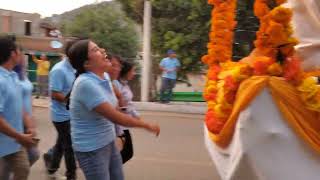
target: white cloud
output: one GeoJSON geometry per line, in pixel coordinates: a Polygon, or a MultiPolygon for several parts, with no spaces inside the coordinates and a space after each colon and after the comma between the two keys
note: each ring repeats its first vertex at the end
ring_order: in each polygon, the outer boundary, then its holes
{"type": "Polygon", "coordinates": [[[12,10],[21,12],[32,13],[39,13],[43,17],[51,16],[53,14],[60,14],[66,11],[69,11],[76,8],[80,7],[84,5],[90,4],[103,1],[113,1],[111,0],[0,0],[0,4],[1,4],[0,8],[3,9],[12,10]]]}

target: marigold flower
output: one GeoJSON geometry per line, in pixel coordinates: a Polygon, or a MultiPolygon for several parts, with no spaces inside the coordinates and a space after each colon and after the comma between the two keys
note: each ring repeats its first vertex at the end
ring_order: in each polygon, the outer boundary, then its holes
{"type": "Polygon", "coordinates": [[[270,10],[267,4],[260,0],[256,0],[255,4],[254,5],[254,13],[257,17],[261,18],[269,13],[270,10]]]}
{"type": "Polygon", "coordinates": [[[277,4],[278,5],[279,5],[283,4],[287,2],[287,0],[276,0],[277,4]]]}
{"type": "Polygon", "coordinates": [[[275,63],[271,64],[267,69],[267,71],[270,75],[274,76],[278,76],[282,75],[283,71],[282,67],[281,65],[277,63],[275,63]]]}
{"type": "Polygon", "coordinates": [[[256,57],[255,61],[253,63],[254,74],[257,75],[265,75],[267,74],[267,70],[270,65],[274,63],[274,59],[273,61],[271,58],[263,56],[264,57],[256,57]]]}
{"type": "Polygon", "coordinates": [[[205,119],[206,125],[207,127],[210,132],[215,134],[219,134],[223,127],[227,119],[220,119],[216,118],[216,117],[213,111],[208,111],[206,115],[206,121],[205,119]]]}
{"type": "Polygon", "coordinates": [[[270,15],[272,19],[273,20],[284,25],[287,24],[289,24],[291,20],[292,16],[292,11],[291,9],[280,6],[279,6],[275,8],[270,12],[270,15]]]}

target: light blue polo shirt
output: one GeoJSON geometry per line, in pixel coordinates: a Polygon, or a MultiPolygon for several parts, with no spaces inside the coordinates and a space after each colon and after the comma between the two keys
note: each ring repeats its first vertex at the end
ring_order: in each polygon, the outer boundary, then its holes
{"type": "MultiPolygon", "coordinates": [[[[66,57],[65,59],[55,65],[52,69],[49,74],[49,90],[51,94],[53,90],[61,93],[65,95],[66,96],[70,91],[72,87],[73,83],[75,79],[75,71],[66,57]]],[[[53,122],[62,122],[70,120],[70,114],[68,110],[66,108],[66,103],[62,103],[53,99],[52,98],[50,107],[51,113],[51,118],[53,122]]]]}
{"type": "Polygon", "coordinates": [[[77,78],[74,84],[70,99],[71,127],[71,134],[73,146],[75,151],[82,152],[88,152],[96,150],[105,146],[109,144],[115,140],[115,134],[114,123],[95,112],[93,109],[99,105],[103,103],[108,103],[115,107],[117,106],[117,99],[113,94],[110,85],[109,80],[105,79],[103,80],[99,77],[93,73],[89,72],[81,75],[77,78]]]}
{"type": "MultiPolygon", "coordinates": [[[[169,70],[173,70],[179,68],[181,65],[178,59],[174,58],[167,57],[167,58],[162,59],[160,63],[160,66],[164,68],[165,69],[169,70]]],[[[162,77],[168,78],[171,79],[177,79],[177,73],[176,71],[173,71],[169,72],[163,72],[162,77]]]]}
{"type": "MultiPolygon", "coordinates": [[[[19,133],[23,133],[23,118],[22,111],[23,107],[22,92],[18,77],[16,73],[12,71],[7,70],[0,65],[0,116],[13,128],[19,133]]],[[[19,151],[22,146],[16,142],[16,140],[0,132],[0,157],[15,153],[19,151]]]]}
{"type": "Polygon", "coordinates": [[[32,115],[32,99],[31,101],[32,96],[33,86],[29,79],[27,77],[23,80],[20,80],[19,82],[21,86],[22,90],[23,100],[23,107],[26,112],[30,115],[32,115]]]}

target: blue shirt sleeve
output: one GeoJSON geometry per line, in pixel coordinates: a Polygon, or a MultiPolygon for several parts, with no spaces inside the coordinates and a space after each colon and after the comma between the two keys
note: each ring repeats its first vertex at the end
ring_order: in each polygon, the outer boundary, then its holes
{"type": "Polygon", "coordinates": [[[92,110],[99,105],[106,102],[107,103],[109,102],[106,94],[99,85],[90,80],[86,80],[79,83],[78,88],[78,92],[81,92],[81,94],[78,94],[79,99],[81,103],[85,105],[90,111],[92,110]]]}
{"type": "Polygon", "coordinates": [[[63,72],[58,70],[54,70],[50,72],[49,77],[49,87],[50,91],[54,91],[61,92],[63,91],[63,86],[65,79],[63,72]]]}
{"type": "Polygon", "coordinates": [[[176,60],[176,66],[179,67],[181,66],[180,62],[177,58],[176,60]]]}
{"type": "Polygon", "coordinates": [[[0,81],[0,113],[3,113],[5,105],[6,95],[5,89],[3,88],[4,86],[0,81]]]}
{"type": "Polygon", "coordinates": [[[162,59],[159,65],[162,67],[165,67],[165,59],[162,59]]]}

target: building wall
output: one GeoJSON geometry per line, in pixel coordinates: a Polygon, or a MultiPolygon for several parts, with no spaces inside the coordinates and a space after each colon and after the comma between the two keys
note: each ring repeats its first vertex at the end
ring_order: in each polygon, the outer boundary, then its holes
{"type": "Polygon", "coordinates": [[[25,33],[25,26],[26,22],[31,22],[31,36],[37,36],[35,37],[43,36],[43,33],[39,26],[41,19],[41,18],[40,14],[34,13],[25,13],[8,10],[0,9],[0,33],[13,33],[17,35],[24,35],[25,33]]]}

